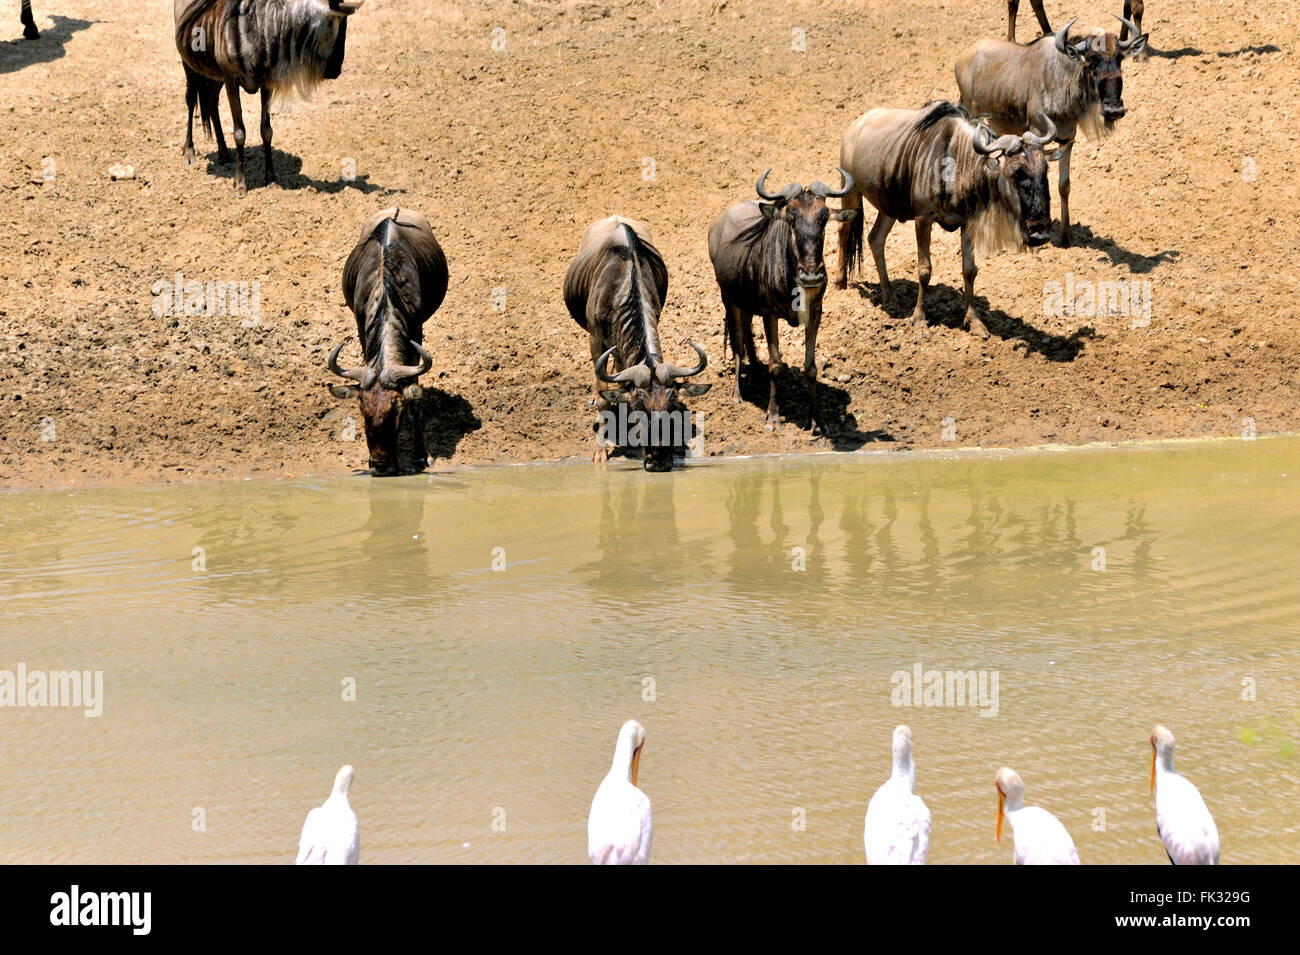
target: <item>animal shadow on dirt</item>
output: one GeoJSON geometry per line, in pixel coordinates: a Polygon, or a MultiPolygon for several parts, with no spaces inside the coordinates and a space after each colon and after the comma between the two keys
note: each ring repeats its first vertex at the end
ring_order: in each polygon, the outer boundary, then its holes
{"type": "MultiPolygon", "coordinates": [[[[845,390],[818,378],[818,397],[821,413],[830,433],[823,436],[833,450],[843,452],[856,451],[868,443],[897,441],[893,435],[883,430],[862,431],[855,416],[847,411],[851,395],[845,390]]],[[[777,396],[782,418],[781,429],[796,428],[806,431],[811,430],[811,408],[808,401],[806,381],[801,363],[797,366],[788,365],[777,375],[777,396]]],[[[741,395],[743,400],[765,413],[767,409],[770,395],[770,378],[765,364],[754,365],[747,362],[741,366],[741,395]]]]}
{"type": "Polygon", "coordinates": [[[460,441],[468,434],[482,427],[482,421],[473,413],[472,406],[465,398],[431,386],[424,386],[420,409],[424,432],[425,443],[430,459],[450,459],[454,454],[460,441]]]}
{"type": "MultiPolygon", "coordinates": [[[[1067,336],[1057,335],[1043,330],[990,305],[986,297],[977,294],[974,301],[991,336],[1025,347],[1026,353],[1036,353],[1053,362],[1073,362],[1083,350],[1087,341],[1099,337],[1091,326],[1080,327],[1067,336]]],[[[945,285],[932,283],[927,293],[926,306],[928,328],[944,327],[959,330],[966,310],[962,293],[945,285]]],[[[910,318],[916,302],[917,282],[905,279],[890,279],[896,301],[887,311],[891,318],[899,320],[899,325],[907,334],[914,334],[910,318]]],[[[860,295],[879,308],[880,294],[878,284],[861,282],[855,284],[860,295]]]]}
{"type": "MultiPolygon", "coordinates": [[[[62,58],[66,52],[65,46],[75,33],[85,29],[97,22],[52,15],[53,26],[43,30],[39,39],[29,41],[20,37],[9,42],[0,43],[0,74],[15,72],[31,65],[50,62],[62,58]]],[[[3,12],[8,17],[7,3],[3,12]]],[[[15,1],[14,8],[19,7],[15,1]]]]}
{"type": "Polygon", "coordinates": [[[1160,264],[1175,261],[1181,253],[1177,250],[1165,250],[1153,255],[1147,255],[1131,251],[1121,246],[1112,238],[1096,235],[1088,226],[1076,224],[1072,227],[1072,237],[1079,246],[1099,251],[1105,254],[1113,264],[1126,266],[1131,273],[1144,274],[1151,272],[1160,264]]]}
{"type": "MultiPolygon", "coordinates": [[[[1175,50],[1164,51],[1153,48],[1148,41],[1147,52],[1150,56],[1168,59],[1179,59],[1185,56],[1202,56],[1206,53],[1198,48],[1186,47],[1175,50]]],[[[1278,46],[1271,44],[1246,46],[1233,51],[1219,51],[1215,55],[1222,58],[1239,56],[1249,52],[1258,54],[1282,52],[1278,46]]]]}
{"type": "MultiPolygon", "coordinates": [[[[405,193],[404,189],[386,188],[369,181],[367,175],[359,173],[352,179],[317,180],[302,173],[302,159],[273,147],[273,159],[279,187],[288,191],[308,187],[323,194],[336,194],[348,189],[354,189],[366,195],[381,192],[386,195],[405,193]]],[[[261,144],[246,145],[245,174],[250,194],[267,185],[263,151],[261,144]]],[[[215,144],[206,156],[208,174],[227,180],[234,180],[234,162],[220,163],[215,144]]],[[[228,143],[233,154],[233,146],[227,133],[228,143]]]]}

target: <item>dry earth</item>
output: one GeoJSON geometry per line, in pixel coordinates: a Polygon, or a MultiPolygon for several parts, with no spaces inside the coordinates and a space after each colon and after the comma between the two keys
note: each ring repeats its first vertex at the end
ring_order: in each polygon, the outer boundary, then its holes
{"type": "MultiPolygon", "coordinates": [[[[585,223],[615,211],[649,221],[672,276],[662,327],[666,343],[692,337],[708,350],[713,391],[698,400],[710,454],[942,445],[945,427],[959,445],[1012,446],[1241,433],[1248,417],[1261,434],[1300,431],[1297,332],[1297,12],[1288,0],[1147,4],[1153,56],[1125,66],[1126,117],[1105,144],[1080,144],[1073,166],[1076,247],[1002,253],[982,262],[977,288],[993,337],[979,342],[960,330],[960,265],[955,236],[936,233],[931,333],[918,340],[906,319],[916,292],[912,229],[896,228],[887,253],[902,300],[892,316],[879,309],[874,269],[828,295],[818,358],[835,435],[814,441],[793,379],[782,388],[790,421],[776,434],[763,431],[764,373],[746,376],[746,403],[732,405],[719,302],[704,243],[708,223],[771,165],[773,182],[834,178],[841,131],[870,107],[956,97],[951,64],[967,43],[1005,31],[1002,0],[633,2],[369,0],[353,20],[344,74],[307,101],[285,101],[274,118],[280,186],[266,188],[251,96],[249,197],[234,200],[230,167],[216,165],[214,144],[201,141],[196,165],[182,164],[183,86],[168,0],[36,0],[41,41],[22,41],[17,0],[4,0],[0,23],[0,483],[19,486],[345,472],[365,466],[364,438],[345,442],[356,405],[329,397],[323,361],[333,343],[355,333],[340,292],[341,267],[364,218],[383,205],[407,205],[427,213],[447,253],[453,276],[446,303],[425,329],[436,367],[426,378],[430,443],[441,465],[587,456],[591,447],[588,344],[561,304],[560,280],[585,223]],[[189,281],[258,282],[259,315],[155,316],[155,291],[180,273],[189,281]],[[1046,284],[1149,281],[1150,324],[1136,315],[1045,315],[1046,284]],[[133,166],[134,179],[112,180],[114,164],[133,166]]],[[[1111,25],[1120,3],[1048,1],[1054,24],[1078,13],[1081,26],[1111,25]]],[[[784,328],[786,360],[802,353],[798,330],[784,328]]],[[[1021,13],[1022,40],[1033,32],[1027,3],[1021,13]]]]}

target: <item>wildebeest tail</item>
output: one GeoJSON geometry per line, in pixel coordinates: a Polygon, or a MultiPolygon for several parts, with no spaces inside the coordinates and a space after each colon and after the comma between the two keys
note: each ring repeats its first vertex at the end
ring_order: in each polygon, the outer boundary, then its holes
{"type": "Polygon", "coordinates": [[[859,209],[858,213],[850,220],[848,234],[845,246],[845,272],[846,276],[860,267],[864,230],[864,221],[867,204],[863,203],[859,209]]]}

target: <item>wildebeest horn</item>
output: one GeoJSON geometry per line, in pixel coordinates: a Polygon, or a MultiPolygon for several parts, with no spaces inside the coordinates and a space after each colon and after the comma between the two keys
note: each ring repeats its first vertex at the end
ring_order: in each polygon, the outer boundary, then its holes
{"type": "Polygon", "coordinates": [[[689,339],[683,342],[695,350],[699,358],[699,365],[692,369],[685,369],[678,366],[665,363],[658,365],[655,369],[655,375],[660,384],[667,385],[674,379],[691,377],[703,371],[707,365],[707,358],[703,350],[689,339]]]}
{"type": "Polygon", "coordinates": [[[364,0],[329,0],[330,11],[346,16],[350,15],[356,12],[364,2],[364,0]]]}
{"type": "Polygon", "coordinates": [[[617,384],[631,383],[634,387],[644,388],[649,384],[651,373],[649,367],[643,362],[621,371],[617,374],[612,376],[608,374],[607,369],[608,360],[618,346],[614,346],[604,352],[596,362],[595,370],[598,378],[602,381],[617,384]]]}
{"type": "Polygon", "coordinates": [[[844,185],[840,190],[832,190],[822,182],[816,181],[810,184],[808,191],[820,197],[841,197],[847,194],[853,187],[853,178],[847,171],[840,167],[836,167],[841,174],[844,185]]]}
{"type": "Polygon", "coordinates": [[[1033,132],[1032,127],[1021,137],[1027,142],[1039,147],[1043,146],[1055,139],[1057,130],[1053,121],[1045,113],[1039,113],[1036,118],[1045,124],[1046,132],[1041,136],[1033,132]]]}
{"type": "Polygon", "coordinates": [[[1121,22],[1128,30],[1130,35],[1130,39],[1126,41],[1118,41],[1117,45],[1120,50],[1126,50],[1139,39],[1140,33],[1138,29],[1133,23],[1121,16],[1112,14],[1113,17],[1121,22]]]}
{"type": "Polygon", "coordinates": [[[1076,17],[1065,24],[1061,29],[1057,31],[1054,37],[1055,46],[1059,53],[1067,54],[1067,39],[1069,30],[1078,18],[1076,17]]]}
{"type": "Polygon", "coordinates": [[[1005,153],[1012,154],[1020,150],[1023,145],[1019,136],[1008,134],[994,139],[991,129],[985,123],[979,123],[972,141],[972,147],[977,154],[984,155],[989,155],[1000,150],[1005,153]]]}
{"type": "Polygon", "coordinates": [[[420,356],[421,361],[418,366],[396,365],[383,369],[379,376],[380,384],[387,388],[396,388],[397,384],[403,380],[417,378],[429,371],[432,366],[432,359],[428,352],[418,343],[412,340],[410,343],[420,356]]]}
{"type": "Polygon", "coordinates": [[[374,382],[374,373],[372,369],[366,366],[352,369],[341,369],[338,363],[339,355],[346,342],[340,342],[330,354],[327,360],[327,367],[330,371],[343,378],[355,381],[364,389],[368,389],[374,382]]]}
{"type": "Polygon", "coordinates": [[[757,194],[763,199],[769,201],[777,201],[784,197],[780,194],[770,194],[765,191],[764,184],[767,177],[770,173],[772,169],[768,168],[760,177],[756,185],[757,194]]]}

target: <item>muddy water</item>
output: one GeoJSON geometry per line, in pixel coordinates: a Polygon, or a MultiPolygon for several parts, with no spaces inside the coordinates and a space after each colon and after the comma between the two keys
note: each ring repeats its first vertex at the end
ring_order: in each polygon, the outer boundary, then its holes
{"type": "Polygon", "coordinates": [[[835,456],[700,463],[671,476],[563,465],[463,471],[384,481],[367,478],[0,495],[0,669],[103,670],[103,710],[0,708],[0,862],[291,862],[304,813],[325,798],[338,765],[354,762],[363,862],[585,862],[585,815],[623,719],[636,716],[649,730],[640,778],[655,807],[657,862],[860,862],[865,803],[889,772],[889,730],[904,720],[914,728],[919,790],[933,811],[932,863],[1009,862],[1012,847],[994,842],[994,771],[1007,762],[1025,778],[1029,800],[1059,815],[1088,863],[1165,863],[1148,788],[1150,726],[1162,720],[1178,737],[1177,766],[1199,786],[1220,826],[1224,862],[1300,862],[1300,689],[1300,441],[1285,439],[1170,447],[964,456],[835,456]],[[989,696],[960,705],[897,707],[891,694],[916,670],[982,671],[989,696]]]}

